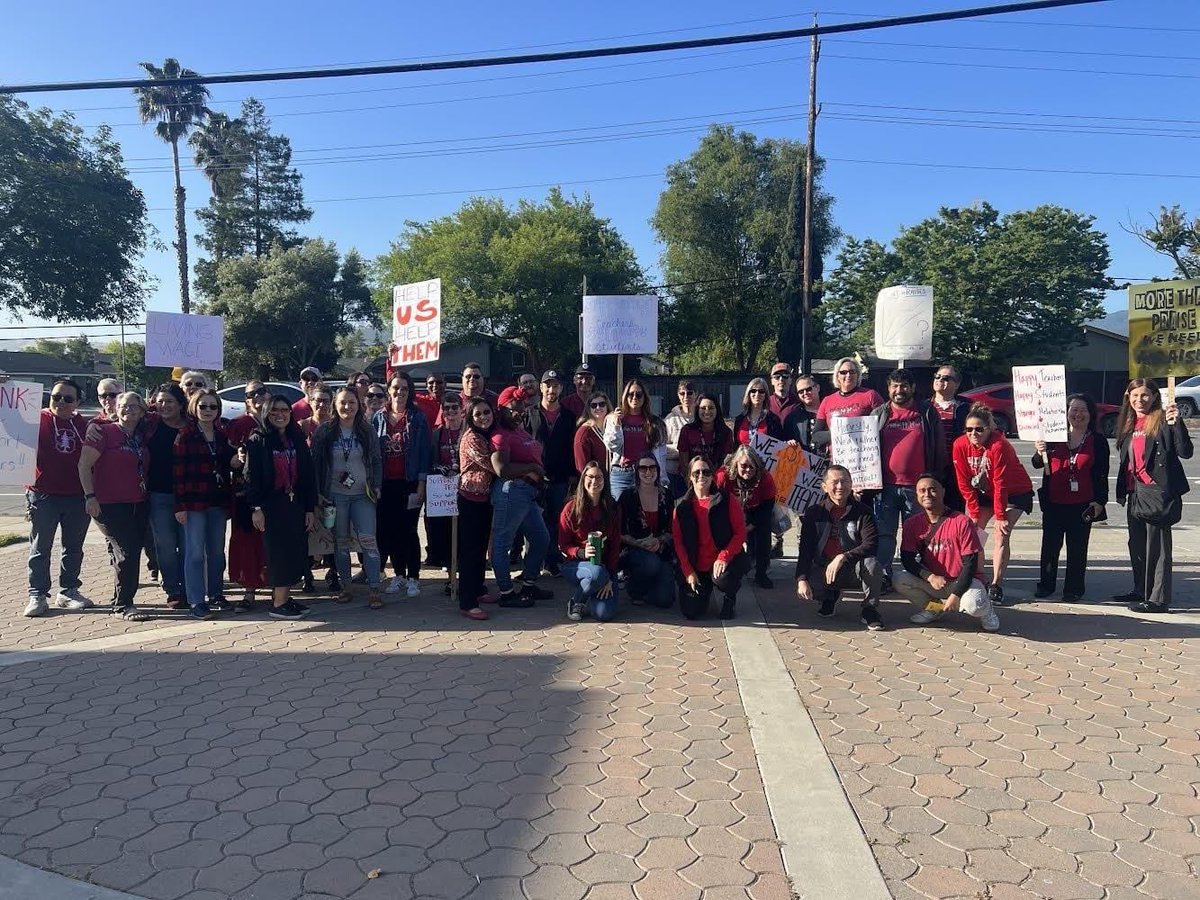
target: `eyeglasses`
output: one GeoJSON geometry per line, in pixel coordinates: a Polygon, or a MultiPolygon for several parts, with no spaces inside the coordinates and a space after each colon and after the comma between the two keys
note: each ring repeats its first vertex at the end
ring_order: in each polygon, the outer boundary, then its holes
{"type": "Polygon", "coordinates": [[[631,399],[639,399],[644,398],[645,395],[644,392],[637,390],[630,390],[626,396],[631,399]]]}
{"type": "Polygon", "coordinates": [[[774,379],[787,379],[791,378],[791,372],[780,372],[772,375],[771,377],[774,379]]]}
{"type": "Polygon", "coordinates": [[[859,374],[854,370],[839,370],[836,374],[840,376],[847,376],[859,374]]]}
{"type": "Polygon", "coordinates": [[[117,392],[105,392],[98,395],[100,399],[114,399],[119,396],[117,392]]]}
{"type": "Polygon", "coordinates": [[[713,475],[713,471],[710,469],[697,469],[699,470],[694,470],[691,474],[693,478],[702,477],[710,477],[713,475]]]}
{"type": "Polygon", "coordinates": [[[658,468],[657,465],[638,465],[636,469],[640,472],[657,472],[658,468]]]}
{"type": "Polygon", "coordinates": [[[67,404],[73,404],[77,402],[77,397],[59,394],[52,394],[50,400],[67,404]]]}
{"type": "Polygon", "coordinates": [[[201,388],[206,387],[206,383],[199,381],[189,381],[183,383],[183,387],[190,388],[201,388]]]}
{"type": "Polygon", "coordinates": [[[598,402],[593,402],[589,404],[590,408],[595,409],[607,409],[608,405],[605,401],[600,401],[598,402]]]}
{"type": "Polygon", "coordinates": [[[465,374],[462,376],[464,381],[480,380],[482,377],[480,374],[465,374]]]}
{"type": "Polygon", "coordinates": [[[382,400],[386,399],[386,395],[381,392],[377,392],[369,391],[366,396],[367,396],[368,400],[382,400]]]}
{"type": "Polygon", "coordinates": [[[979,426],[964,426],[964,432],[969,433],[984,433],[989,430],[985,427],[979,426]]]}
{"type": "Polygon", "coordinates": [[[200,411],[219,411],[220,407],[214,404],[198,404],[196,408],[200,411]]]}
{"type": "Polygon", "coordinates": [[[947,375],[943,375],[939,374],[934,377],[933,381],[954,381],[953,376],[947,375]]]}
{"type": "Polygon", "coordinates": [[[356,385],[363,386],[368,386],[373,382],[369,379],[357,379],[355,382],[356,385]]]}
{"type": "Polygon", "coordinates": [[[757,388],[753,388],[747,392],[751,395],[761,394],[765,394],[768,392],[764,389],[757,388]]]}
{"type": "Polygon", "coordinates": [[[265,396],[268,392],[265,386],[251,391],[246,391],[246,399],[253,399],[258,397],[265,396]]]}

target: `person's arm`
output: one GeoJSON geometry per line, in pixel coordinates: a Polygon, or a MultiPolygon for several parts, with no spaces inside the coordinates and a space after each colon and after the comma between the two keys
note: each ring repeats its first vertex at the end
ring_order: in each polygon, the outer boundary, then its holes
{"type": "Polygon", "coordinates": [[[659,481],[664,484],[668,482],[666,445],[661,443],[653,449],[652,453],[659,467],[659,481]]]}
{"type": "Polygon", "coordinates": [[[786,436],[783,424],[779,416],[772,412],[768,412],[766,416],[767,428],[766,432],[768,436],[779,440],[785,440],[786,436]]]}
{"type": "Polygon", "coordinates": [[[1193,443],[1186,425],[1182,416],[1178,415],[1172,429],[1176,445],[1175,450],[1177,456],[1182,459],[1187,459],[1193,456],[1194,448],[1193,443]]]}
{"type": "Polygon", "coordinates": [[[94,492],[94,467],[101,454],[100,450],[88,443],[82,448],[78,466],[80,483],[84,493],[85,501],[85,509],[88,515],[94,518],[100,514],[100,507],[94,492]]]}
{"type": "Polygon", "coordinates": [[[949,463],[945,434],[945,429],[937,410],[931,402],[925,405],[923,412],[930,429],[930,441],[926,446],[930,448],[930,457],[927,461],[928,470],[937,473],[943,472],[949,463]]]}
{"type": "Polygon", "coordinates": [[[955,477],[966,508],[966,513],[973,522],[979,519],[979,509],[978,496],[970,481],[966,450],[964,442],[966,438],[960,438],[955,441],[952,452],[953,468],[955,477]]]}
{"type": "Polygon", "coordinates": [[[694,566],[688,557],[686,547],[683,541],[679,517],[677,513],[672,516],[672,533],[674,544],[677,549],[677,558],[681,573],[686,581],[695,576],[694,566]]]}
{"type": "Polygon", "coordinates": [[[579,561],[586,558],[586,547],[580,540],[576,524],[572,522],[569,514],[573,506],[573,500],[568,500],[559,514],[559,550],[569,560],[579,561]]]}
{"type": "Polygon", "coordinates": [[[727,564],[741,552],[746,540],[747,531],[744,513],[739,502],[731,496],[726,495],[726,501],[729,505],[729,516],[732,529],[732,535],[728,544],[724,547],[718,549],[717,560],[727,564]]]}
{"type": "Polygon", "coordinates": [[[918,553],[915,551],[905,550],[901,549],[900,554],[901,562],[904,569],[915,577],[920,578],[924,581],[923,569],[918,560],[918,553]]]}
{"type": "Polygon", "coordinates": [[[187,429],[186,425],[178,434],[172,446],[172,468],[175,518],[181,524],[185,524],[187,510],[194,507],[195,497],[189,495],[188,486],[188,463],[189,449],[187,445],[187,429]]]}
{"type": "Polygon", "coordinates": [[[602,438],[607,449],[616,456],[620,456],[623,451],[623,432],[616,412],[611,412],[605,419],[602,438]]]}
{"type": "Polygon", "coordinates": [[[590,432],[590,426],[584,425],[577,428],[573,440],[573,452],[575,469],[576,473],[581,473],[589,460],[589,457],[586,445],[586,440],[587,436],[590,432]]]}
{"type": "Polygon", "coordinates": [[[974,577],[978,563],[978,553],[971,553],[963,556],[962,561],[963,565],[959,574],[948,586],[951,595],[959,597],[967,590],[974,577]]]}
{"type": "Polygon", "coordinates": [[[991,470],[993,512],[997,521],[1005,519],[1011,478],[1010,471],[1011,464],[1020,465],[1010,445],[1001,444],[994,454],[990,450],[985,452],[988,456],[993,456],[991,470]]]}
{"type": "MultiPolygon", "coordinates": [[[[425,482],[432,469],[432,435],[428,421],[422,412],[416,419],[416,424],[414,440],[416,454],[415,465],[418,483],[417,493],[423,497],[425,489],[425,482]]],[[[406,473],[406,477],[412,480],[412,473],[406,473]]]]}

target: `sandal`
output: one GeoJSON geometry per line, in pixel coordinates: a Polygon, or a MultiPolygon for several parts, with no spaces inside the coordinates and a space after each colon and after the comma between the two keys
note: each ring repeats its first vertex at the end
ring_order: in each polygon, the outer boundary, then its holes
{"type": "Polygon", "coordinates": [[[376,610],[382,609],[384,606],[383,598],[376,592],[372,592],[369,598],[369,608],[376,610]]]}
{"type": "Polygon", "coordinates": [[[129,606],[121,607],[114,609],[113,613],[118,616],[127,621],[140,622],[148,620],[150,616],[131,605],[129,606]]]}
{"type": "Polygon", "coordinates": [[[347,604],[352,602],[353,596],[347,591],[343,590],[334,600],[335,603],[342,604],[347,604]]]}

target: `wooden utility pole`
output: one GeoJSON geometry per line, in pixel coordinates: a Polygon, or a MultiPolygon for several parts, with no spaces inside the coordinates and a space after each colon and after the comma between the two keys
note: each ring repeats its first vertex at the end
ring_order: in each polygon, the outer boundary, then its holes
{"type": "MultiPolygon", "coordinates": [[[[817,69],[820,49],[820,43],[816,33],[811,37],[809,99],[805,181],[804,186],[803,263],[802,268],[802,309],[800,373],[810,373],[811,367],[810,347],[811,343],[812,272],[813,261],[812,236],[813,201],[815,170],[815,142],[817,110],[816,97],[817,69]]],[[[814,16],[814,28],[818,24],[814,16]]]]}

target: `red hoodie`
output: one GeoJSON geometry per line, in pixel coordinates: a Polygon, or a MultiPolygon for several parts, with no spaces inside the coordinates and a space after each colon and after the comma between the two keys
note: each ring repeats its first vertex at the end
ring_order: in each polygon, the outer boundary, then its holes
{"type": "Polygon", "coordinates": [[[966,433],[956,439],[952,448],[952,459],[955,475],[969,518],[978,522],[980,515],[980,493],[991,496],[994,514],[997,518],[1005,516],[1009,496],[1032,493],[1033,489],[1031,480],[1008,440],[994,432],[987,444],[979,448],[972,447],[966,433]],[[978,491],[971,485],[972,479],[982,469],[987,470],[978,491]]]}
{"type": "Polygon", "coordinates": [[[577,525],[571,515],[574,502],[573,498],[568,500],[560,514],[559,531],[559,549],[569,561],[582,561],[587,559],[587,544],[588,534],[593,531],[604,531],[605,539],[601,562],[608,572],[616,572],[621,545],[621,522],[620,511],[614,503],[607,527],[600,524],[600,512],[598,508],[590,507],[577,525]]]}

